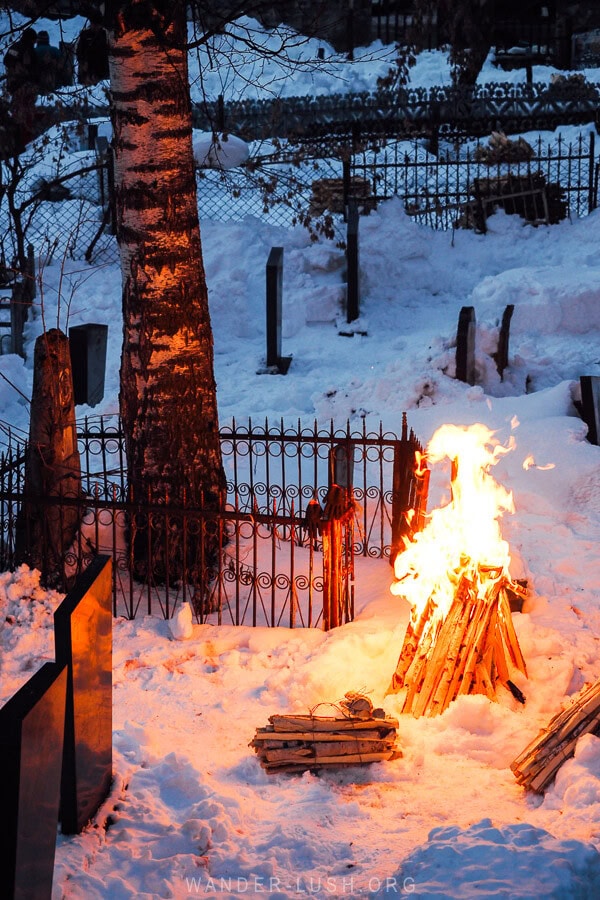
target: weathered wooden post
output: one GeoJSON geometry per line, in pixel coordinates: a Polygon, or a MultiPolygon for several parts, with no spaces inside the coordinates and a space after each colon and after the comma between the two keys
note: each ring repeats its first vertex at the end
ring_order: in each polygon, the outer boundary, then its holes
{"type": "Polygon", "coordinates": [[[283,247],[272,247],[269,255],[266,268],[266,342],[267,346],[266,365],[267,371],[279,374],[287,374],[291,361],[291,357],[282,357],[281,352],[282,293],[283,265],[283,247]]]}
{"type": "Polygon", "coordinates": [[[81,497],[81,472],[76,429],[71,364],[68,339],[59,329],[52,329],[37,338],[34,353],[34,370],[29,439],[25,472],[25,500],[18,514],[16,532],[16,559],[40,570],[44,583],[63,587],[64,583],[64,556],[74,539],[80,522],[80,510],[77,503],[68,503],[69,498],[77,499],[81,497]]]}
{"type": "Polygon", "coordinates": [[[404,549],[406,540],[410,540],[414,534],[423,529],[428,495],[430,473],[424,457],[424,449],[411,430],[409,436],[406,414],[403,414],[401,439],[395,442],[393,462],[390,562],[393,568],[397,555],[404,549]]]}
{"type": "Polygon", "coordinates": [[[353,618],[353,603],[352,588],[348,581],[352,573],[348,570],[352,563],[352,544],[353,540],[352,519],[354,510],[353,495],[353,467],[354,463],[351,443],[341,443],[332,448],[329,459],[329,486],[321,523],[321,530],[323,546],[323,622],[325,631],[353,618]]]}
{"type": "Polygon", "coordinates": [[[456,344],[456,378],[471,385],[475,385],[475,353],[476,319],[474,307],[462,307],[459,316],[456,344]]]}

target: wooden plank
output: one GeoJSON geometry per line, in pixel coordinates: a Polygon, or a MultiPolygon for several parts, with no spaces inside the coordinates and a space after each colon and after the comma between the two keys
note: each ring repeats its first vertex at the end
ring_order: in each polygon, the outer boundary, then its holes
{"type": "MultiPolygon", "coordinates": [[[[276,743],[297,741],[306,742],[335,741],[344,741],[348,740],[348,730],[337,732],[329,732],[325,731],[317,732],[277,732],[273,731],[256,733],[253,740],[261,742],[263,741],[276,743]]],[[[377,730],[373,729],[358,730],[361,739],[380,739],[395,731],[395,729],[390,727],[386,727],[377,730]]]]}
{"type": "Polygon", "coordinates": [[[275,732],[295,732],[332,731],[336,732],[380,728],[398,728],[398,720],[390,717],[382,719],[374,718],[367,719],[323,717],[313,716],[272,715],[268,718],[274,728],[275,732]]]}
{"type": "MultiPolygon", "coordinates": [[[[392,751],[388,750],[384,752],[363,754],[333,756],[327,757],[323,757],[317,761],[307,761],[303,766],[310,768],[323,765],[346,765],[363,764],[391,759],[392,751]]],[[[264,768],[271,769],[282,765],[278,762],[264,762],[264,768]]]]}
{"type": "Polygon", "coordinates": [[[516,667],[527,678],[527,673],[526,664],[522,654],[514,628],[509,602],[505,592],[501,590],[499,598],[499,618],[500,628],[505,636],[508,651],[511,659],[516,667]]]}
{"type": "Polygon", "coordinates": [[[385,741],[365,740],[353,740],[339,743],[331,742],[319,742],[314,745],[314,751],[317,759],[324,757],[333,756],[376,753],[389,751],[393,749],[395,739],[385,741]]]}

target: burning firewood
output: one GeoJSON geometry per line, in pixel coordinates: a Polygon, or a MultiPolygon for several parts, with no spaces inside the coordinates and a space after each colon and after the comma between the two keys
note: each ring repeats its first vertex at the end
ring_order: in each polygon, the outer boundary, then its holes
{"type": "Polygon", "coordinates": [[[269,725],[257,729],[250,746],[254,748],[264,769],[269,772],[298,772],[322,767],[355,765],[399,758],[402,754],[397,746],[397,720],[386,716],[382,709],[373,710],[371,702],[361,695],[350,693],[341,707],[349,711],[347,715],[339,717],[327,717],[311,715],[273,715],[269,717],[269,725]]]}
{"type": "Polygon", "coordinates": [[[497,519],[502,510],[512,510],[512,497],[493,481],[487,470],[499,455],[492,433],[481,424],[462,429],[446,425],[435,434],[428,448],[428,459],[436,461],[448,456],[451,461],[451,503],[433,512],[425,529],[395,560],[396,580],[392,592],[403,595],[413,604],[412,614],[389,690],[392,694],[404,690],[402,712],[416,716],[441,714],[458,695],[481,693],[496,701],[498,684],[504,685],[518,701],[524,702],[524,697],[511,677],[516,669],[526,676],[526,666],[512,622],[510,598],[523,595],[524,588],[509,577],[507,544],[501,539],[497,519]],[[455,455],[449,452],[449,447],[461,451],[455,455]]]}
{"type": "Polygon", "coordinates": [[[390,690],[395,693],[407,687],[402,712],[416,716],[441,714],[456,697],[462,694],[482,693],[495,700],[498,681],[515,695],[517,690],[510,678],[511,669],[516,668],[526,675],[526,667],[513,626],[507,590],[513,583],[504,578],[489,581],[490,571],[480,566],[473,575],[461,574],[450,610],[442,620],[437,617],[435,600],[430,598],[421,616],[409,625],[390,690]]]}
{"type": "Polygon", "coordinates": [[[542,793],[552,780],[563,763],[574,755],[577,740],[586,733],[600,733],[600,681],[580,691],[577,697],[564,709],[553,717],[550,722],[513,762],[511,768],[519,784],[534,792],[542,793]]]}

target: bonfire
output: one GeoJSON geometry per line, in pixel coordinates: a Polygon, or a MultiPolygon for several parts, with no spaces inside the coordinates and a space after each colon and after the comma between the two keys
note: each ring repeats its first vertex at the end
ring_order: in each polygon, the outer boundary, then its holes
{"type": "Polygon", "coordinates": [[[509,575],[510,559],[509,546],[501,535],[499,519],[505,513],[514,511],[512,495],[496,482],[489,472],[491,468],[513,445],[502,446],[486,426],[478,424],[465,428],[446,424],[435,433],[427,449],[427,462],[432,465],[449,459],[451,470],[451,497],[449,503],[431,512],[426,526],[395,559],[395,579],[391,589],[393,593],[404,596],[412,606],[411,617],[389,692],[404,692],[402,711],[416,716],[441,714],[460,694],[482,693],[496,701],[499,687],[503,686],[522,703],[525,698],[515,683],[516,671],[526,676],[526,666],[513,625],[509,595],[523,595],[523,588],[509,575]]]}

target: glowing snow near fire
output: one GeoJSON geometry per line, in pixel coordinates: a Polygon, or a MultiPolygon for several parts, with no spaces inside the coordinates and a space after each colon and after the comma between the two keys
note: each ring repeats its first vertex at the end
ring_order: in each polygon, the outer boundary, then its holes
{"type": "Polygon", "coordinates": [[[504,512],[514,512],[512,495],[494,480],[488,472],[501,456],[513,449],[514,441],[503,447],[494,437],[494,432],[481,423],[467,427],[443,425],[433,435],[427,449],[427,462],[433,465],[447,459],[452,463],[451,500],[447,505],[434,510],[428,516],[428,524],[395,560],[395,574],[397,581],[391,585],[392,594],[405,596],[416,612],[422,611],[430,597],[434,596],[441,614],[447,613],[454,596],[459,575],[472,568],[493,566],[499,570],[498,574],[507,574],[510,560],[508,544],[501,537],[499,519],[504,512]]]}

